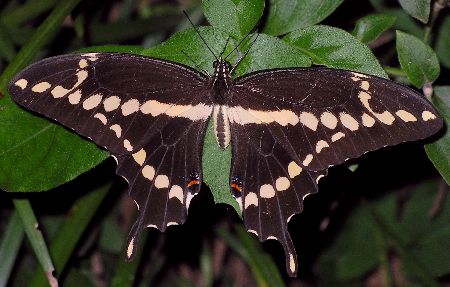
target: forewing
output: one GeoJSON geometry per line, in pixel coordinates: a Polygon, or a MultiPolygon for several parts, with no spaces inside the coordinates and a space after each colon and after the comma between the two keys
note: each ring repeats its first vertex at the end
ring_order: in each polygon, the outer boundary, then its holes
{"type": "Polygon", "coordinates": [[[51,118],[74,130],[78,133],[91,139],[97,144],[107,149],[113,154],[122,154],[137,151],[146,144],[146,139],[153,136],[173,118],[180,117],[197,120],[207,117],[208,109],[204,109],[204,114],[198,112],[205,97],[204,82],[208,79],[201,74],[181,65],[161,60],[128,54],[108,53],[91,53],[87,54],[59,56],[45,59],[27,67],[11,81],[8,90],[14,100],[22,106],[51,118]]]}
{"type": "Polygon", "coordinates": [[[323,170],[330,166],[339,164],[350,158],[355,158],[365,153],[385,146],[428,137],[437,132],[442,126],[442,120],[432,105],[421,95],[412,89],[391,81],[376,77],[347,71],[323,68],[293,69],[262,72],[237,79],[236,84],[230,96],[232,100],[229,110],[229,119],[241,125],[256,124],[267,124],[278,143],[284,147],[287,153],[304,168],[311,170],[323,170]]]}

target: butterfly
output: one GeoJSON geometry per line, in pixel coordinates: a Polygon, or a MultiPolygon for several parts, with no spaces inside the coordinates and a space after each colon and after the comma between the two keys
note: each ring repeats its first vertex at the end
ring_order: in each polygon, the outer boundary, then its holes
{"type": "Polygon", "coordinates": [[[242,212],[246,229],[262,240],[275,239],[282,244],[285,254],[287,271],[292,277],[298,272],[297,256],[288,231],[288,223],[292,216],[302,211],[305,197],[318,191],[318,180],[327,174],[328,168],[382,147],[429,137],[442,127],[442,120],[432,105],[418,92],[390,80],[355,72],[322,67],[308,68],[290,68],[263,70],[244,75],[235,79],[231,77],[232,65],[220,57],[213,64],[215,74],[209,75],[185,65],[164,60],[129,54],[111,53],[85,53],[60,56],[44,59],[26,68],[11,80],[8,90],[13,99],[22,106],[57,121],[108,150],[117,163],[117,172],[129,183],[129,195],[134,199],[140,213],[129,235],[126,253],[128,259],[134,256],[140,232],[146,227],[153,227],[163,231],[169,226],[182,224],[186,218],[191,201],[198,193],[203,182],[201,160],[204,137],[209,121],[213,121],[215,138],[221,150],[231,146],[232,158],[229,187],[242,212]]]}

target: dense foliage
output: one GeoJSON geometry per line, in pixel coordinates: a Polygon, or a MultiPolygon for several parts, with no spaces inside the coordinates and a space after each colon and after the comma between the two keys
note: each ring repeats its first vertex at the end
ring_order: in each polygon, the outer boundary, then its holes
{"type": "Polygon", "coordinates": [[[290,222],[290,231],[299,254],[300,270],[298,278],[288,278],[284,270],[284,259],[279,245],[273,242],[261,243],[244,229],[228,189],[231,153],[218,150],[210,130],[206,137],[203,160],[205,181],[207,185],[193,202],[186,225],[170,228],[164,233],[149,229],[144,235],[137,258],[129,263],[124,261],[124,242],[135,216],[135,207],[125,194],[126,184],[114,175],[115,162],[108,158],[108,153],[63,127],[21,109],[8,96],[6,86],[11,78],[24,67],[40,58],[78,51],[99,51],[124,52],[168,59],[211,72],[214,58],[181,12],[186,10],[212,50],[230,52],[248,33],[261,33],[256,42],[245,40],[230,61],[235,64],[240,54],[248,52],[233,76],[239,76],[256,70],[280,67],[306,67],[317,65],[358,71],[392,79],[420,89],[435,105],[448,125],[450,116],[450,12],[448,0],[359,1],[355,0],[242,0],[160,1],[5,0],[0,5],[0,286],[106,286],[277,286],[297,286],[301,284],[333,286],[438,286],[450,283],[450,200],[448,196],[450,179],[450,135],[446,130],[426,141],[405,144],[365,155],[359,160],[331,169],[329,176],[321,181],[319,194],[307,198],[304,211],[290,222]]]}

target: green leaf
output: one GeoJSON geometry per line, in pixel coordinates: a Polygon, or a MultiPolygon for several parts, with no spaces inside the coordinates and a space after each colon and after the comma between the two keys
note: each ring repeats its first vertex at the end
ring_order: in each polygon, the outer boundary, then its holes
{"type": "Polygon", "coordinates": [[[235,224],[236,236],[232,235],[230,232],[223,228],[218,228],[216,231],[219,235],[229,246],[237,254],[247,263],[257,283],[257,286],[277,286],[281,287],[285,285],[277,268],[272,258],[265,253],[260,244],[255,237],[255,236],[247,232],[241,224],[235,224]]]}
{"type": "Polygon", "coordinates": [[[262,32],[273,35],[282,35],[292,31],[319,23],[331,14],[344,0],[271,0],[266,25],[262,32]]]}
{"type": "Polygon", "coordinates": [[[396,21],[394,25],[394,28],[405,32],[420,38],[423,36],[424,32],[422,28],[418,23],[418,22],[409,16],[404,10],[399,8],[400,9],[388,9],[382,10],[383,15],[384,14],[389,15],[396,17],[396,21]]]}
{"type": "Polygon", "coordinates": [[[231,194],[229,185],[230,183],[231,157],[231,146],[228,146],[226,150],[222,151],[218,146],[215,138],[213,122],[214,121],[210,120],[206,133],[204,142],[202,159],[203,175],[204,181],[209,187],[213,195],[215,203],[225,203],[233,206],[238,215],[242,214],[238,204],[231,194]]]}
{"type": "Polygon", "coordinates": [[[415,87],[420,88],[426,83],[431,83],[439,77],[440,69],[439,63],[435,52],[430,47],[417,38],[397,30],[397,35],[396,46],[400,65],[407,75],[408,79],[415,87]]]}
{"type": "Polygon", "coordinates": [[[450,186],[450,133],[449,129],[450,125],[450,86],[435,86],[434,89],[434,95],[432,99],[434,104],[436,108],[444,119],[446,126],[446,130],[442,137],[433,143],[425,145],[425,150],[428,156],[442,176],[450,186]]]}
{"type": "Polygon", "coordinates": [[[39,224],[36,218],[30,203],[27,199],[14,199],[13,201],[16,209],[21,219],[23,227],[27,236],[29,243],[30,243],[42,269],[45,273],[49,281],[57,280],[53,276],[53,272],[55,269],[42,233],[39,228],[39,224]]]}
{"type": "Polygon", "coordinates": [[[437,34],[436,45],[436,52],[439,58],[442,65],[450,69],[450,16],[447,16],[443,22],[437,34]]]}
{"type": "Polygon", "coordinates": [[[264,8],[264,0],[254,0],[250,1],[246,0],[202,0],[202,8],[210,24],[214,27],[232,36],[237,40],[240,40],[252,30],[262,15],[264,8]]]}
{"type": "Polygon", "coordinates": [[[427,23],[429,18],[430,10],[430,0],[398,0],[403,9],[413,17],[423,22],[423,23],[427,23]]]}
{"type": "MultiPolygon", "coordinates": [[[[50,252],[54,261],[55,268],[58,274],[62,274],[70,257],[75,249],[85,231],[111,187],[111,183],[106,183],[77,200],[71,208],[56,235],[50,246],[50,252]]],[[[37,272],[27,286],[44,286],[45,282],[42,272],[37,272]]]]}
{"type": "Polygon", "coordinates": [[[24,235],[24,231],[22,223],[20,218],[17,212],[14,212],[10,218],[7,227],[3,229],[3,233],[0,242],[0,256],[1,260],[0,277],[0,287],[7,286],[8,280],[10,276],[19,252],[19,250],[22,244],[24,235]]]}
{"type": "Polygon", "coordinates": [[[437,181],[428,181],[412,187],[403,187],[403,192],[408,192],[408,198],[403,202],[402,209],[398,207],[399,197],[399,192],[391,192],[381,198],[360,204],[348,214],[347,219],[333,244],[320,255],[319,262],[319,272],[323,285],[332,286],[348,286],[363,278],[371,271],[381,267],[388,270],[393,267],[383,265],[387,264],[384,256],[393,252],[400,256],[400,261],[405,264],[416,277],[414,282],[425,283],[429,286],[438,286],[433,275],[450,273],[450,267],[447,254],[441,251],[450,248],[444,238],[448,238],[448,219],[450,215],[450,198],[444,198],[441,211],[435,218],[430,218],[428,214],[435,200],[437,188],[437,181]],[[420,257],[432,243],[438,245],[431,249],[432,253],[428,256],[420,257]],[[440,263],[444,264],[435,271],[430,268],[440,263]],[[439,245],[441,252],[437,252],[439,245]]]}
{"type": "MultiPolygon", "coordinates": [[[[259,36],[251,47],[252,41],[248,41],[242,45],[242,51],[248,51],[248,53],[239,64],[235,71],[235,76],[239,76],[262,69],[264,69],[295,67],[307,67],[311,66],[311,61],[309,57],[299,50],[276,37],[271,36],[264,34],[259,34],[259,36]]],[[[252,39],[257,36],[251,35],[252,39]]]]}
{"type": "Polygon", "coordinates": [[[0,172],[0,187],[5,190],[18,192],[37,191],[44,191],[58,186],[75,178],[82,173],[94,167],[107,158],[108,154],[90,142],[84,140],[79,136],[43,118],[35,116],[29,112],[19,108],[9,97],[0,100],[0,123],[0,145],[2,149],[0,153],[0,169],[4,172],[0,172]]]}
{"type": "Polygon", "coordinates": [[[309,56],[312,60],[314,64],[323,65],[330,67],[351,70],[387,78],[386,74],[377,60],[369,48],[363,44],[350,34],[340,29],[332,27],[320,25],[316,25],[301,30],[295,31],[285,36],[283,39],[284,40],[297,48],[303,53],[309,56]]]}
{"type": "Polygon", "coordinates": [[[359,19],[356,23],[354,30],[352,34],[362,42],[365,43],[369,43],[377,38],[385,31],[391,27],[395,23],[396,17],[383,14],[375,14],[373,15],[369,15],[359,19]]]}

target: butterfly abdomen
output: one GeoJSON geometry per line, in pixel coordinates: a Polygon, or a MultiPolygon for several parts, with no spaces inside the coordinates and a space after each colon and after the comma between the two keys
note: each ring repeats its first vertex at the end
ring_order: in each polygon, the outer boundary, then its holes
{"type": "Polygon", "coordinates": [[[227,111],[227,107],[225,106],[219,105],[215,105],[213,113],[214,127],[216,140],[219,146],[224,151],[229,144],[231,139],[230,127],[227,111]]]}

